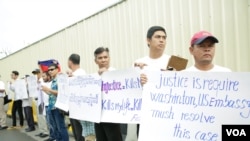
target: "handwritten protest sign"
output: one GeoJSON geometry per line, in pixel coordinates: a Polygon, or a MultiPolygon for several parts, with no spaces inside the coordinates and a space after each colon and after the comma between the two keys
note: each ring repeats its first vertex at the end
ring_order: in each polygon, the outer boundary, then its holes
{"type": "Polygon", "coordinates": [[[71,118],[88,121],[96,122],[100,122],[101,112],[101,78],[99,75],[95,74],[89,74],[91,75],[78,76],[69,78],[69,90],[70,94],[69,103],[69,114],[70,118],[71,118]]]}
{"type": "MultiPolygon", "coordinates": [[[[249,94],[250,90],[249,83],[250,85],[250,73],[237,72],[231,73],[220,72],[222,73],[196,72],[147,72],[148,82],[144,87],[142,109],[142,116],[139,137],[139,141],[151,140],[164,141],[168,140],[171,141],[192,141],[196,140],[209,141],[220,141],[222,137],[222,125],[235,124],[250,124],[250,98],[249,94]]],[[[231,134],[229,130],[227,134],[231,134]]],[[[243,134],[243,130],[239,132],[243,134]]]]}
{"type": "Polygon", "coordinates": [[[141,100],[142,92],[142,87],[140,83],[140,79],[139,77],[140,75],[138,70],[134,69],[127,69],[125,70],[119,70],[106,72],[102,74],[102,114],[101,121],[104,122],[128,123],[138,123],[140,120],[140,114],[142,99],[141,100]]]}
{"type": "Polygon", "coordinates": [[[27,81],[23,79],[19,79],[17,80],[13,83],[13,84],[15,91],[15,99],[18,99],[16,100],[21,99],[27,99],[28,97],[26,82],[27,81]]]}
{"type": "Polygon", "coordinates": [[[27,77],[28,88],[30,98],[31,97],[38,97],[39,91],[38,87],[37,78],[36,76],[31,76],[27,77]]]}
{"type": "Polygon", "coordinates": [[[61,74],[57,76],[58,92],[57,99],[55,105],[58,108],[67,112],[69,109],[69,98],[70,96],[69,91],[69,87],[68,82],[69,80],[67,75],[65,74],[61,74]]]}

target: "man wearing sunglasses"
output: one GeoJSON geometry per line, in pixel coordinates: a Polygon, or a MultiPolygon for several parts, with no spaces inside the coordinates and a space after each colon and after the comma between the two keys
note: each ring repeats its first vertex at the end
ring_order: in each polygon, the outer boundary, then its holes
{"type": "Polygon", "coordinates": [[[66,126],[65,127],[65,122],[63,113],[58,109],[55,106],[56,101],[58,92],[57,76],[59,72],[58,63],[52,63],[48,68],[48,72],[49,74],[52,78],[51,84],[51,88],[45,87],[47,86],[42,86],[42,90],[48,94],[49,96],[48,114],[50,122],[52,126],[52,128],[55,134],[56,138],[57,141],[69,141],[69,137],[66,126]]]}

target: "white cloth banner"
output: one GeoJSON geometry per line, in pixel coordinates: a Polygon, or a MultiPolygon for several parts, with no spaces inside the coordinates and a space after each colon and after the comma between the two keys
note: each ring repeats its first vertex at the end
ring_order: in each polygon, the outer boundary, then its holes
{"type": "Polygon", "coordinates": [[[142,87],[140,81],[140,74],[138,70],[134,68],[130,68],[132,69],[119,70],[104,72],[102,75],[102,111],[101,122],[125,123],[139,123],[140,121],[140,115],[142,99],[142,87]]]}
{"type": "Polygon", "coordinates": [[[250,90],[249,83],[250,85],[250,73],[230,72],[217,72],[219,73],[211,72],[147,72],[148,82],[144,87],[143,95],[142,114],[139,137],[139,141],[153,140],[160,141],[184,141],[188,140],[192,141],[196,140],[209,141],[219,141],[222,137],[222,125],[235,124],[250,124],[250,98],[249,94],[250,90]]]}
{"type": "Polygon", "coordinates": [[[58,90],[57,99],[55,104],[55,108],[56,107],[67,112],[68,112],[69,108],[69,100],[70,94],[68,82],[69,81],[68,76],[69,75],[63,74],[59,74],[57,77],[58,90]]]}
{"type": "Polygon", "coordinates": [[[69,90],[70,94],[69,103],[69,114],[70,118],[71,118],[88,121],[96,122],[100,122],[101,112],[101,78],[99,75],[95,74],[91,74],[89,75],[70,77],[69,80],[69,90]]]}

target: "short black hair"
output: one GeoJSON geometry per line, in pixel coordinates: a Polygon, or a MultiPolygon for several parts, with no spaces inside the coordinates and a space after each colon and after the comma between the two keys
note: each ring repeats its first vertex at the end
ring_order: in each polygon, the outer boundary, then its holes
{"type": "Polygon", "coordinates": [[[74,53],[69,56],[69,60],[74,64],[75,64],[79,65],[80,63],[80,55],[74,53]]]}
{"type": "Polygon", "coordinates": [[[17,76],[19,75],[19,72],[17,71],[12,71],[13,74],[17,76]]]}
{"type": "Polygon", "coordinates": [[[104,47],[99,47],[94,51],[94,55],[95,57],[99,54],[100,54],[105,51],[109,53],[109,49],[104,47]]]}
{"type": "Polygon", "coordinates": [[[153,26],[149,28],[147,32],[147,38],[150,39],[152,38],[153,34],[157,31],[163,31],[166,35],[166,32],[164,28],[160,26],[153,26]]]}
{"type": "Polygon", "coordinates": [[[32,74],[39,74],[40,73],[40,69],[36,69],[32,71],[32,74]]]}

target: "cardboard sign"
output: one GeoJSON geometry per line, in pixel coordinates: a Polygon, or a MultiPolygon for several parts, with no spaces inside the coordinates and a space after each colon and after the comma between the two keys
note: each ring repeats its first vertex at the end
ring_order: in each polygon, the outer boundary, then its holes
{"type": "Polygon", "coordinates": [[[186,68],[188,61],[187,59],[177,56],[172,55],[169,60],[167,67],[167,69],[169,69],[173,68],[177,70],[177,71],[184,70],[186,68]]]}

